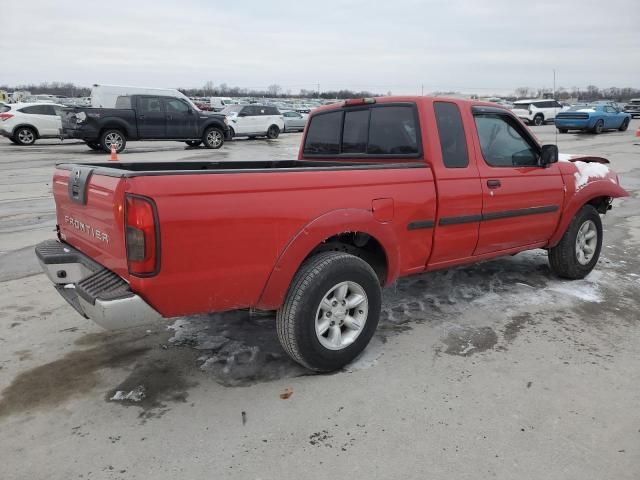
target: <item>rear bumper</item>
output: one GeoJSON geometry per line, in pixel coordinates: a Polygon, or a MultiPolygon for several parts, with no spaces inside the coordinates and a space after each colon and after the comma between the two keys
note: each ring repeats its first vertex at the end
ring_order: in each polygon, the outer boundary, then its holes
{"type": "Polygon", "coordinates": [[[556,127],[564,129],[573,129],[580,130],[594,128],[591,119],[565,119],[556,117],[554,122],[556,127]]]}
{"type": "Polygon", "coordinates": [[[80,314],[107,329],[118,329],[150,324],[162,318],[160,314],[129,288],[129,284],[116,274],[105,268],[69,245],[55,240],[48,240],[37,245],[35,251],[42,268],[64,299],[80,314]]]}

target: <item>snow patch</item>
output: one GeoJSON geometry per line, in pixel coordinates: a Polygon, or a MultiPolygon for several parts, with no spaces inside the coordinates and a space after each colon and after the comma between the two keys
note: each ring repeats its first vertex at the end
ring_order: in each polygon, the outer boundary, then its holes
{"type": "Polygon", "coordinates": [[[576,182],[576,192],[582,188],[593,178],[606,178],[610,171],[610,170],[606,165],[595,162],[586,162],[576,161],[574,164],[578,170],[574,175],[576,182]]]}
{"type": "Polygon", "coordinates": [[[343,370],[350,373],[353,372],[367,369],[376,365],[379,359],[383,354],[383,343],[379,338],[374,337],[364,351],[352,362],[349,365],[345,366],[343,370]]]}
{"type": "Polygon", "coordinates": [[[146,397],[145,388],[143,385],[139,385],[134,389],[128,392],[122,391],[116,391],[114,395],[109,399],[112,401],[125,401],[140,402],[146,397]]]}

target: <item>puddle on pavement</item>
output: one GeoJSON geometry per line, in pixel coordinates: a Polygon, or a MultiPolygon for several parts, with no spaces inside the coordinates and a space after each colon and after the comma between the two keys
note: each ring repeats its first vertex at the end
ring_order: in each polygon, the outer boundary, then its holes
{"type": "Polygon", "coordinates": [[[495,331],[489,327],[472,328],[468,327],[457,327],[450,331],[442,341],[446,346],[445,354],[463,356],[465,357],[493,349],[498,342],[498,337],[495,331]]]}

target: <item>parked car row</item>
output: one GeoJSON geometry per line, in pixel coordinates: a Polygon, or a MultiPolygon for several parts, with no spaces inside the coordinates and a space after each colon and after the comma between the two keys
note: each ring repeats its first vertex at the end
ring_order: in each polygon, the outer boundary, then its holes
{"type": "Polygon", "coordinates": [[[224,112],[203,111],[187,97],[177,90],[94,85],[90,107],[77,105],[73,106],[50,103],[21,103],[0,105],[0,134],[7,137],[15,144],[30,145],[40,138],[71,138],[83,140],[91,149],[109,152],[113,146],[119,152],[124,150],[128,141],[143,140],[169,140],[182,141],[193,147],[203,145],[208,148],[216,149],[221,147],[225,140],[240,136],[254,137],[263,136],[275,140],[281,132],[304,131],[307,116],[294,111],[281,112],[276,107],[256,104],[227,106],[224,112]]]}

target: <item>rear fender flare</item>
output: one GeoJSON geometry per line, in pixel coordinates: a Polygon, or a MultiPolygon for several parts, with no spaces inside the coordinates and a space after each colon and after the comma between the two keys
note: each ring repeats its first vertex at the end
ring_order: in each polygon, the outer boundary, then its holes
{"type": "Polygon", "coordinates": [[[319,245],[329,238],[342,233],[353,232],[361,232],[366,233],[373,237],[381,244],[387,259],[387,270],[386,285],[392,283],[399,275],[399,262],[398,243],[392,225],[388,223],[381,223],[375,220],[371,211],[358,209],[342,209],[329,212],[315,219],[299,230],[278,258],[267,281],[256,307],[261,309],[272,310],[279,308],[283,303],[287,292],[295,274],[309,254],[319,245]]]}
{"type": "Polygon", "coordinates": [[[629,196],[629,193],[621,187],[618,183],[614,183],[608,178],[605,179],[593,180],[573,195],[564,207],[558,226],[549,241],[548,247],[554,247],[559,243],[572,220],[580,209],[585,205],[596,198],[603,197],[619,198],[629,196]]]}

